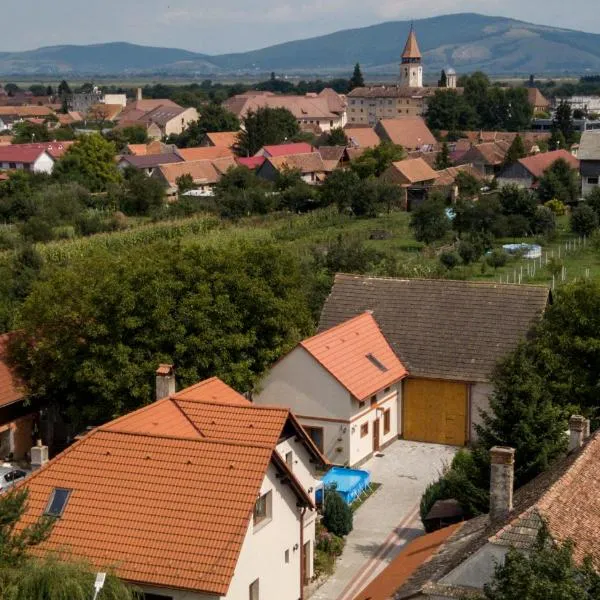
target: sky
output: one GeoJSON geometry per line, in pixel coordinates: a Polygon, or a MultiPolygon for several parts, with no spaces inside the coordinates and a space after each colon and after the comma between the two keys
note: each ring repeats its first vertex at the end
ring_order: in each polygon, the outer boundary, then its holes
{"type": "Polygon", "coordinates": [[[120,41],[156,46],[181,48],[208,54],[219,54],[260,48],[281,42],[330,33],[338,30],[369,25],[390,20],[409,20],[459,12],[473,12],[510,17],[535,23],[600,33],[600,13],[597,9],[597,0],[415,0],[147,0],[106,0],[91,2],[76,0],[55,0],[51,2],[36,0],[20,0],[10,4],[10,26],[3,26],[0,38],[0,51],[18,51],[59,44],[84,44],[120,41]]]}

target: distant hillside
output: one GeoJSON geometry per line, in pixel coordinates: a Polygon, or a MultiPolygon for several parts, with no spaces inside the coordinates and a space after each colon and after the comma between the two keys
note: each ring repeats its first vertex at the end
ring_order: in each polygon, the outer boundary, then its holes
{"type": "MultiPolygon", "coordinates": [[[[266,72],[274,70],[280,73],[324,73],[347,72],[358,60],[368,73],[397,73],[399,59],[410,25],[409,21],[397,21],[281,44],[250,52],[212,56],[176,49],[148,47],[122,43],[99,44],[88,46],[59,46],[18,53],[0,52],[0,75],[17,74],[71,75],[75,74],[106,75],[135,74],[214,74],[266,72]]],[[[531,24],[511,19],[473,14],[455,14],[414,21],[426,69],[431,75],[448,64],[465,73],[480,68],[491,74],[568,73],[600,72],[600,35],[531,24]]]]}

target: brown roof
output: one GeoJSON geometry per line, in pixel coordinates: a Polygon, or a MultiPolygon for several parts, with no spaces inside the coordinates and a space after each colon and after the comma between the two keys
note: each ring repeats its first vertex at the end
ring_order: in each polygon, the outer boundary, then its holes
{"type": "Polygon", "coordinates": [[[419,183],[434,180],[437,178],[437,172],[433,170],[423,158],[417,158],[413,159],[407,159],[395,162],[387,169],[396,171],[410,184],[419,183]]]}
{"type": "MultiPolygon", "coordinates": [[[[349,98],[416,98],[414,99],[429,97],[433,96],[437,90],[446,88],[428,87],[412,88],[406,86],[392,85],[381,85],[379,86],[366,86],[353,89],[348,95],[349,98]]],[[[456,88],[455,91],[462,94],[462,88],[456,88]]]]}
{"type": "Polygon", "coordinates": [[[545,308],[550,298],[550,291],[544,287],[528,285],[507,285],[443,280],[397,279],[338,274],[321,314],[319,330],[323,331],[367,310],[371,310],[381,330],[402,362],[413,376],[464,381],[487,381],[497,361],[516,346],[545,308]]]}
{"type": "Polygon", "coordinates": [[[407,376],[407,371],[385,339],[372,315],[366,312],[300,343],[300,346],[310,354],[344,387],[358,400],[362,400],[407,376]]]}
{"type": "Polygon", "coordinates": [[[233,148],[237,144],[239,132],[233,131],[235,132],[211,132],[206,134],[206,136],[214,147],[233,148]]]}
{"type": "Polygon", "coordinates": [[[417,41],[413,26],[411,26],[410,32],[402,54],[402,59],[421,59],[422,57],[417,41]]]}
{"type": "Polygon", "coordinates": [[[351,146],[354,146],[362,148],[372,148],[378,146],[381,142],[379,137],[371,127],[359,127],[347,126],[343,129],[351,146]]]}
{"type": "Polygon", "coordinates": [[[98,118],[100,117],[106,120],[113,121],[123,110],[123,106],[120,104],[109,104],[99,103],[92,106],[88,111],[88,116],[92,118],[98,118]]]}
{"type": "Polygon", "coordinates": [[[213,159],[234,157],[233,151],[227,147],[195,147],[191,148],[178,149],[177,153],[186,161],[213,160],[213,159]]]}
{"type": "Polygon", "coordinates": [[[435,184],[437,186],[449,186],[454,184],[459,173],[466,173],[474,177],[478,180],[482,179],[480,172],[470,164],[466,164],[458,166],[446,168],[448,169],[437,171],[437,178],[435,184]]]}
{"type": "Polygon", "coordinates": [[[330,110],[330,100],[325,96],[288,96],[268,94],[262,94],[260,95],[249,95],[235,96],[225,101],[222,106],[243,120],[250,111],[255,111],[259,108],[265,107],[274,108],[285,108],[291,112],[297,120],[320,119],[337,119],[338,115],[330,110]]]}
{"type": "Polygon", "coordinates": [[[268,157],[266,161],[270,162],[273,167],[278,171],[285,168],[292,169],[297,169],[303,174],[318,172],[325,172],[326,168],[320,154],[317,152],[296,154],[272,157],[268,157]]]}
{"type": "Polygon", "coordinates": [[[500,140],[493,142],[486,142],[475,145],[460,158],[460,163],[475,163],[482,162],[485,164],[495,166],[500,165],[504,162],[510,143],[506,141],[500,140]]]}
{"type": "Polygon", "coordinates": [[[44,106],[31,106],[0,106],[0,116],[5,115],[16,115],[23,118],[26,117],[44,117],[55,113],[51,108],[44,106]]]}
{"type": "Polygon", "coordinates": [[[139,122],[146,124],[154,123],[160,126],[166,126],[169,122],[189,109],[177,106],[160,106],[152,110],[147,112],[142,116],[138,118],[139,122]]]}
{"type": "Polygon", "coordinates": [[[223,174],[230,168],[237,166],[234,157],[226,157],[224,158],[209,160],[195,160],[163,165],[159,166],[159,171],[170,186],[175,188],[177,178],[187,174],[191,175],[195,184],[213,184],[218,182],[223,174]]]}
{"type": "Polygon", "coordinates": [[[329,466],[288,409],[243,404],[234,392],[226,390],[224,384],[212,381],[164,399],[96,429],[23,482],[29,490],[29,506],[20,526],[30,525],[44,512],[53,489],[59,487],[72,490],[63,514],[56,522],[49,539],[37,548],[37,552],[67,550],[76,558],[85,558],[98,567],[115,565],[118,575],[128,581],[167,588],[190,590],[225,596],[233,576],[257,496],[269,465],[273,465],[289,482],[301,505],[313,507],[309,496],[275,450],[284,429],[303,443],[318,463],[329,466]],[[216,400],[213,395],[222,393],[216,400]]]}
{"type": "Polygon", "coordinates": [[[427,126],[423,117],[400,117],[393,119],[382,119],[376,126],[375,130],[382,139],[387,139],[393,143],[403,146],[406,150],[417,149],[429,145],[434,146],[438,143],[435,138],[427,126]]]}
{"type": "Polygon", "coordinates": [[[427,562],[440,548],[445,541],[461,527],[464,523],[459,523],[419,537],[408,543],[397,556],[371,583],[355,596],[354,600],[388,600],[422,564],[427,562]]]}
{"type": "Polygon", "coordinates": [[[331,88],[324,88],[318,95],[327,99],[328,105],[330,111],[334,113],[341,113],[346,110],[347,106],[346,100],[344,96],[339,94],[331,88]]]}
{"type": "Polygon", "coordinates": [[[119,162],[122,163],[126,163],[131,166],[139,169],[152,168],[172,163],[180,163],[184,162],[182,158],[176,154],[172,153],[166,153],[164,154],[132,155],[123,155],[119,162]]]}
{"type": "Polygon", "coordinates": [[[0,335],[0,407],[3,407],[23,399],[24,393],[21,385],[13,370],[6,361],[6,347],[10,338],[9,334],[0,335]]]}
{"type": "Polygon", "coordinates": [[[543,176],[544,172],[554,164],[558,160],[564,160],[572,169],[579,170],[580,161],[565,149],[558,150],[542,153],[520,159],[518,161],[532,176],[538,179],[543,176]]]}
{"type": "Polygon", "coordinates": [[[531,106],[535,108],[550,108],[550,103],[540,91],[538,88],[533,87],[527,89],[528,100],[531,106]]]}
{"type": "Polygon", "coordinates": [[[160,107],[184,108],[173,101],[168,99],[143,99],[141,100],[136,100],[128,104],[123,110],[122,115],[123,117],[128,116],[134,111],[138,111],[142,113],[146,113],[160,107]]]}
{"type": "Polygon", "coordinates": [[[321,146],[317,149],[323,160],[326,172],[331,172],[339,167],[341,161],[344,157],[346,148],[343,146],[321,146]]]}

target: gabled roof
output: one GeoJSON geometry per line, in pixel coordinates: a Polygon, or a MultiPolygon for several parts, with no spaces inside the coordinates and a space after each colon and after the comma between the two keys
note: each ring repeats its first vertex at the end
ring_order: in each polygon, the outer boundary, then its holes
{"type": "Polygon", "coordinates": [[[22,386],[12,368],[8,363],[6,359],[6,347],[10,338],[10,334],[5,334],[0,336],[0,408],[22,400],[25,396],[22,386]]]}
{"type": "Polygon", "coordinates": [[[137,156],[139,155],[122,155],[120,162],[124,162],[138,169],[160,167],[158,166],[174,163],[180,163],[184,161],[178,154],[172,153],[165,154],[154,154],[137,156]]]}
{"type": "Polygon", "coordinates": [[[35,163],[42,154],[47,153],[45,148],[31,147],[16,145],[10,145],[8,146],[0,146],[0,163],[14,163],[31,164],[35,163]]]}
{"type": "Polygon", "coordinates": [[[244,166],[250,169],[255,169],[261,166],[266,160],[264,156],[255,156],[251,157],[239,157],[235,159],[238,165],[244,166]]]}
{"type": "Polygon", "coordinates": [[[282,435],[293,435],[301,441],[317,462],[329,465],[287,408],[256,407],[217,379],[211,379],[97,428],[22,482],[29,490],[29,505],[20,526],[28,526],[44,512],[53,489],[59,487],[72,490],[63,515],[57,521],[49,538],[36,551],[68,551],[76,558],[85,558],[98,567],[114,566],[119,576],[134,583],[225,596],[233,576],[255,503],[269,465],[283,475],[281,481],[288,481],[301,506],[313,507],[310,497],[275,450],[282,435]]]}
{"type": "Polygon", "coordinates": [[[408,373],[404,366],[396,356],[380,330],[372,314],[366,312],[300,343],[301,347],[305,350],[320,364],[344,387],[356,398],[361,401],[388,386],[404,378],[408,373]]]}
{"type": "Polygon", "coordinates": [[[264,146],[256,155],[263,155],[267,157],[274,157],[285,156],[295,154],[304,154],[313,152],[313,148],[312,145],[305,142],[300,142],[296,143],[293,143],[264,146]]]}
{"type": "Polygon", "coordinates": [[[293,96],[277,95],[270,93],[248,93],[230,98],[223,103],[224,107],[241,119],[245,118],[250,111],[256,112],[260,108],[284,108],[290,111],[297,120],[324,119],[335,120],[340,116],[330,110],[330,99],[326,96],[293,96]]]}
{"type": "Polygon", "coordinates": [[[535,155],[519,159],[518,162],[534,177],[538,179],[543,176],[544,172],[554,164],[558,160],[563,160],[567,162],[572,169],[579,170],[580,165],[579,160],[566,150],[562,149],[543,153],[539,153],[535,155]]]}
{"type": "Polygon", "coordinates": [[[45,117],[54,114],[54,111],[48,106],[27,105],[25,106],[0,106],[0,116],[5,115],[17,115],[20,117],[45,117]]]}
{"type": "Polygon", "coordinates": [[[424,146],[434,146],[438,143],[422,117],[400,117],[392,119],[382,119],[376,126],[375,130],[381,138],[386,138],[393,143],[403,146],[407,150],[414,149],[418,149],[424,146]]]}
{"type": "Polygon", "coordinates": [[[345,126],[344,131],[349,142],[353,146],[363,148],[372,148],[378,146],[381,142],[380,138],[371,127],[363,127],[345,126]]]}
{"type": "Polygon", "coordinates": [[[417,41],[415,32],[413,26],[411,26],[410,32],[402,54],[402,59],[418,59],[422,58],[422,57],[417,41]]]}
{"type": "Polygon", "coordinates": [[[388,169],[395,169],[409,184],[420,183],[435,180],[438,176],[436,171],[432,169],[426,161],[422,158],[415,158],[394,162],[388,169]]]}
{"type": "Polygon", "coordinates": [[[171,187],[177,186],[177,177],[190,174],[195,184],[213,184],[218,182],[223,174],[230,168],[235,167],[236,163],[234,157],[228,157],[211,160],[198,160],[178,162],[171,164],[164,164],[159,166],[159,170],[163,177],[171,187]]]}
{"type": "Polygon", "coordinates": [[[160,126],[165,126],[172,120],[180,115],[188,109],[177,106],[159,106],[154,109],[146,113],[138,119],[142,123],[148,123],[146,124],[154,123],[160,126]]]}
{"type": "Polygon", "coordinates": [[[320,154],[317,152],[296,154],[272,157],[265,159],[278,171],[285,169],[297,169],[303,174],[325,172],[326,168],[320,154]]]}
{"type": "Polygon", "coordinates": [[[478,180],[482,180],[482,177],[479,171],[469,164],[461,165],[447,168],[436,172],[437,174],[437,178],[435,184],[437,186],[446,186],[453,185],[459,173],[465,173],[470,175],[478,180]]]}
{"type": "Polygon", "coordinates": [[[600,132],[596,131],[589,131],[583,133],[581,137],[578,154],[579,160],[591,160],[600,161],[600,132]]]}
{"type": "Polygon", "coordinates": [[[213,146],[216,147],[233,148],[237,144],[239,132],[234,131],[232,132],[210,132],[206,134],[206,136],[213,146]]]}
{"type": "Polygon", "coordinates": [[[495,166],[502,164],[504,161],[508,150],[510,146],[509,142],[503,140],[499,140],[494,142],[485,142],[475,145],[469,150],[463,154],[460,160],[464,163],[473,163],[482,162],[488,165],[495,166]]]}
{"type": "Polygon", "coordinates": [[[535,108],[550,108],[550,103],[541,92],[538,88],[535,87],[527,88],[528,100],[529,104],[535,108]]]}
{"type": "Polygon", "coordinates": [[[509,285],[443,280],[377,278],[365,276],[338,274],[321,314],[319,330],[324,331],[370,309],[381,330],[399,358],[413,376],[470,382],[487,381],[498,359],[514,348],[542,313],[550,300],[550,293],[547,287],[528,285],[509,285]]]}
{"type": "Polygon", "coordinates": [[[211,160],[219,158],[224,158],[233,157],[234,155],[233,151],[227,147],[194,147],[190,148],[177,149],[177,153],[186,161],[211,160]]]}
{"type": "Polygon", "coordinates": [[[18,144],[18,147],[22,149],[26,148],[30,148],[38,150],[44,150],[55,160],[61,157],[75,142],[73,141],[62,141],[56,142],[31,143],[23,144],[18,144]]]}

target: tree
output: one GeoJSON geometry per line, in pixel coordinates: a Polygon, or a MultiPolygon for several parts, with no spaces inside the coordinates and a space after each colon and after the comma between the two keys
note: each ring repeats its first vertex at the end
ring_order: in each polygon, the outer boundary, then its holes
{"type": "Polygon", "coordinates": [[[113,192],[114,200],[116,200],[117,207],[127,215],[147,215],[153,211],[163,206],[165,199],[165,189],[163,183],[156,179],[147,176],[144,172],[134,168],[127,168],[124,173],[124,179],[116,194],[113,192]]]}
{"type": "Polygon", "coordinates": [[[447,86],[447,79],[446,70],[442,69],[439,81],[438,82],[438,87],[442,88],[446,88],[447,86]]]}
{"type": "Polygon", "coordinates": [[[350,78],[349,85],[350,91],[356,88],[365,86],[364,78],[361,71],[360,64],[357,62],[355,65],[352,77],[350,78]]]}
{"type": "Polygon", "coordinates": [[[507,166],[517,162],[519,159],[523,158],[527,155],[523,141],[520,135],[517,135],[512,142],[509,148],[505,157],[504,162],[507,166]]]}
{"type": "Polygon", "coordinates": [[[193,178],[191,174],[187,173],[176,178],[176,182],[178,193],[180,196],[184,194],[189,191],[193,190],[195,186],[193,178]]]}
{"type": "Polygon", "coordinates": [[[452,166],[452,162],[450,159],[449,148],[447,142],[443,142],[440,152],[437,154],[434,167],[436,171],[443,170],[448,168],[452,166]]]}
{"type": "Polygon", "coordinates": [[[599,220],[598,216],[592,207],[584,204],[574,209],[571,216],[570,223],[571,231],[577,234],[577,235],[586,237],[592,234],[599,227],[599,220]]]}
{"type": "Polygon", "coordinates": [[[358,176],[354,171],[337,169],[330,174],[320,188],[321,206],[328,206],[336,205],[341,212],[351,207],[353,194],[360,184],[360,180],[358,176]]]}
{"type": "Polygon", "coordinates": [[[345,503],[340,494],[336,491],[335,487],[328,487],[325,492],[323,515],[323,523],[327,530],[337,536],[343,537],[349,534],[353,528],[353,513],[349,506],[345,503]]]}
{"type": "Polygon", "coordinates": [[[180,135],[172,136],[169,141],[175,144],[179,147],[194,147],[202,145],[206,142],[206,134],[213,132],[228,132],[239,131],[240,127],[240,121],[235,115],[220,105],[215,103],[211,103],[201,108],[201,114],[198,120],[190,124],[180,135]]]}
{"type": "Polygon", "coordinates": [[[46,125],[44,124],[32,123],[28,121],[23,121],[14,125],[12,143],[15,144],[22,144],[36,142],[43,142],[50,141],[50,134],[46,125]]]}
{"type": "Polygon", "coordinates": [[[69,85],[66,80],[62,80],[58,87],[58,95],[62,98],[71,94],[72,93],[69,85]]]}
{"type": "Polygon", "coordinates": [[[463,96],[455,90],[441,89],[436,91],[429,101],[426,116],[427,123],[430,129],[435,130],[446,130],[451,132],[469,130],[473,129],[476,125],[477,119],[477,115],[473,107],[468,104],[463,96]]]}
{"type": "Polygon", "coordinates": [[[277,196],[272,193],[273,187],[267,180],[257,176],[255,172],[244,166],[231,168],[222,177],[214,189],[215,202],[222,217],[235,219],[252,214],[265,214],[275,209],[277,204],[277,196]]]}
{"type": "Polygon", "coordinates": [[[101,135],[94,133],[79,138],[55,164],[53,175],[57,180],[65,182],[71,181],[79,183],[93,192],[105,191],[108,185],[112,183],[117,183],[122,179],[114,160],[116,152],[115,146],[110,142],[106,141],[101,135]]]}
{"type": "Polygon", "coordinates": [[[394,162],[399,161],[405,158],[405,154],[404,149],[400,146],[387,141],[383,141],[376,147],[367,149],[357,158],[351,162],[350,167],[361,179],[365,179],[369,177],[380,177],[388,168],[394,162]]]}
{"type": "Polygon", "coordinates": [[[531,226],[533,233],[548,237],[552,237],[556,230],[556,217],[553,211],[548,206],[537,206],[535,213],[531,221],[531,226]]]}
{"type": "Polygon", "coordinates": [[[585,203],[593,209],[596,213],[600,220],[600,187],[595,187],[585,198],[585,203]]]}
{"type": "Polygon", "coordinates": [[[437,240],[444,238],[449,231],[451,224],[446,211],[444,201],[436,195],[432,195],[416,208],[412,212],[410,221],[410,225],[416,240],[429,244],[437,240]]]}
{"type": "Polygon", "coordinates": [[[556,129],[552,131],[551,136],[548,141],[548,151],[554,151],[562,149],[567,149],[568,145],[566,140],[563,134],[560,130],[556,129]]]}
{"type": "Polygon", "coordinates": [[[344,147],[348,145],[348,139],[344,131],[341,127],[331,129],[329,133],[325,136],[323,145],[328,146],[344,146],[344,147]]]}
{"type": "Polygon", "coordinates": [[[474,244],[466,240],[462,240],[458,246],[458,253],[461,259],[465,265],[468,265],[475,261],[479,258],[480,254],[478,250],[474,244]]]}
{"type": "Polygon", "coordinates": [[[573,203],[579,198],[580,190],[578,174],[576,170],[571,168],[570,164],[565,159],[558,159],[544,172],[538,183],[538,196],[542,202],[557,199],[564,203],[573,203]]]}
{"type": "Polygon", "coordinates": [[[241,156],[251,156],[255,154],[265,145],[280,144],[291,139],[299,133],[299,127],[296,119],[292,113],[284,108],[273,108],[263,107],[253,111],[249,111],[244,121],[244,130],[239,134],[238,150],[241,156]]]}
{"type": "Polygon", "coordinates": [[[487,264],[494,268],[494,270],[505,265],[508,261],[508,257],[507,253],[502,250],[498,249],[494,249],[491,253],[487,255],[486,260],[487,264]]]}
{"type": "Polygon", "coordinates": [[[467,199],[471,199],[475,197],[480,193],[482,185],[480,181],[473,175],[465,171],[460,171],[457,175],[455,181],[458,188],[460,198],[467,199]]]}
{"type": "Polygon", "coordinates": [[[440,254],[439,259],[440,262],[446,269],[451,270],[455,268],[460,263],[460,259],[459,255],[455,252],[445,251],[440,254]]]}
{"type": "Polygon", "coordinates": [[[565,101],[561,101],[556,110],[552,125],[552,131],[561,133],[568,147],[575,141],[574,134],[574,127],[571,107],[569,103],[565,101]]]}

